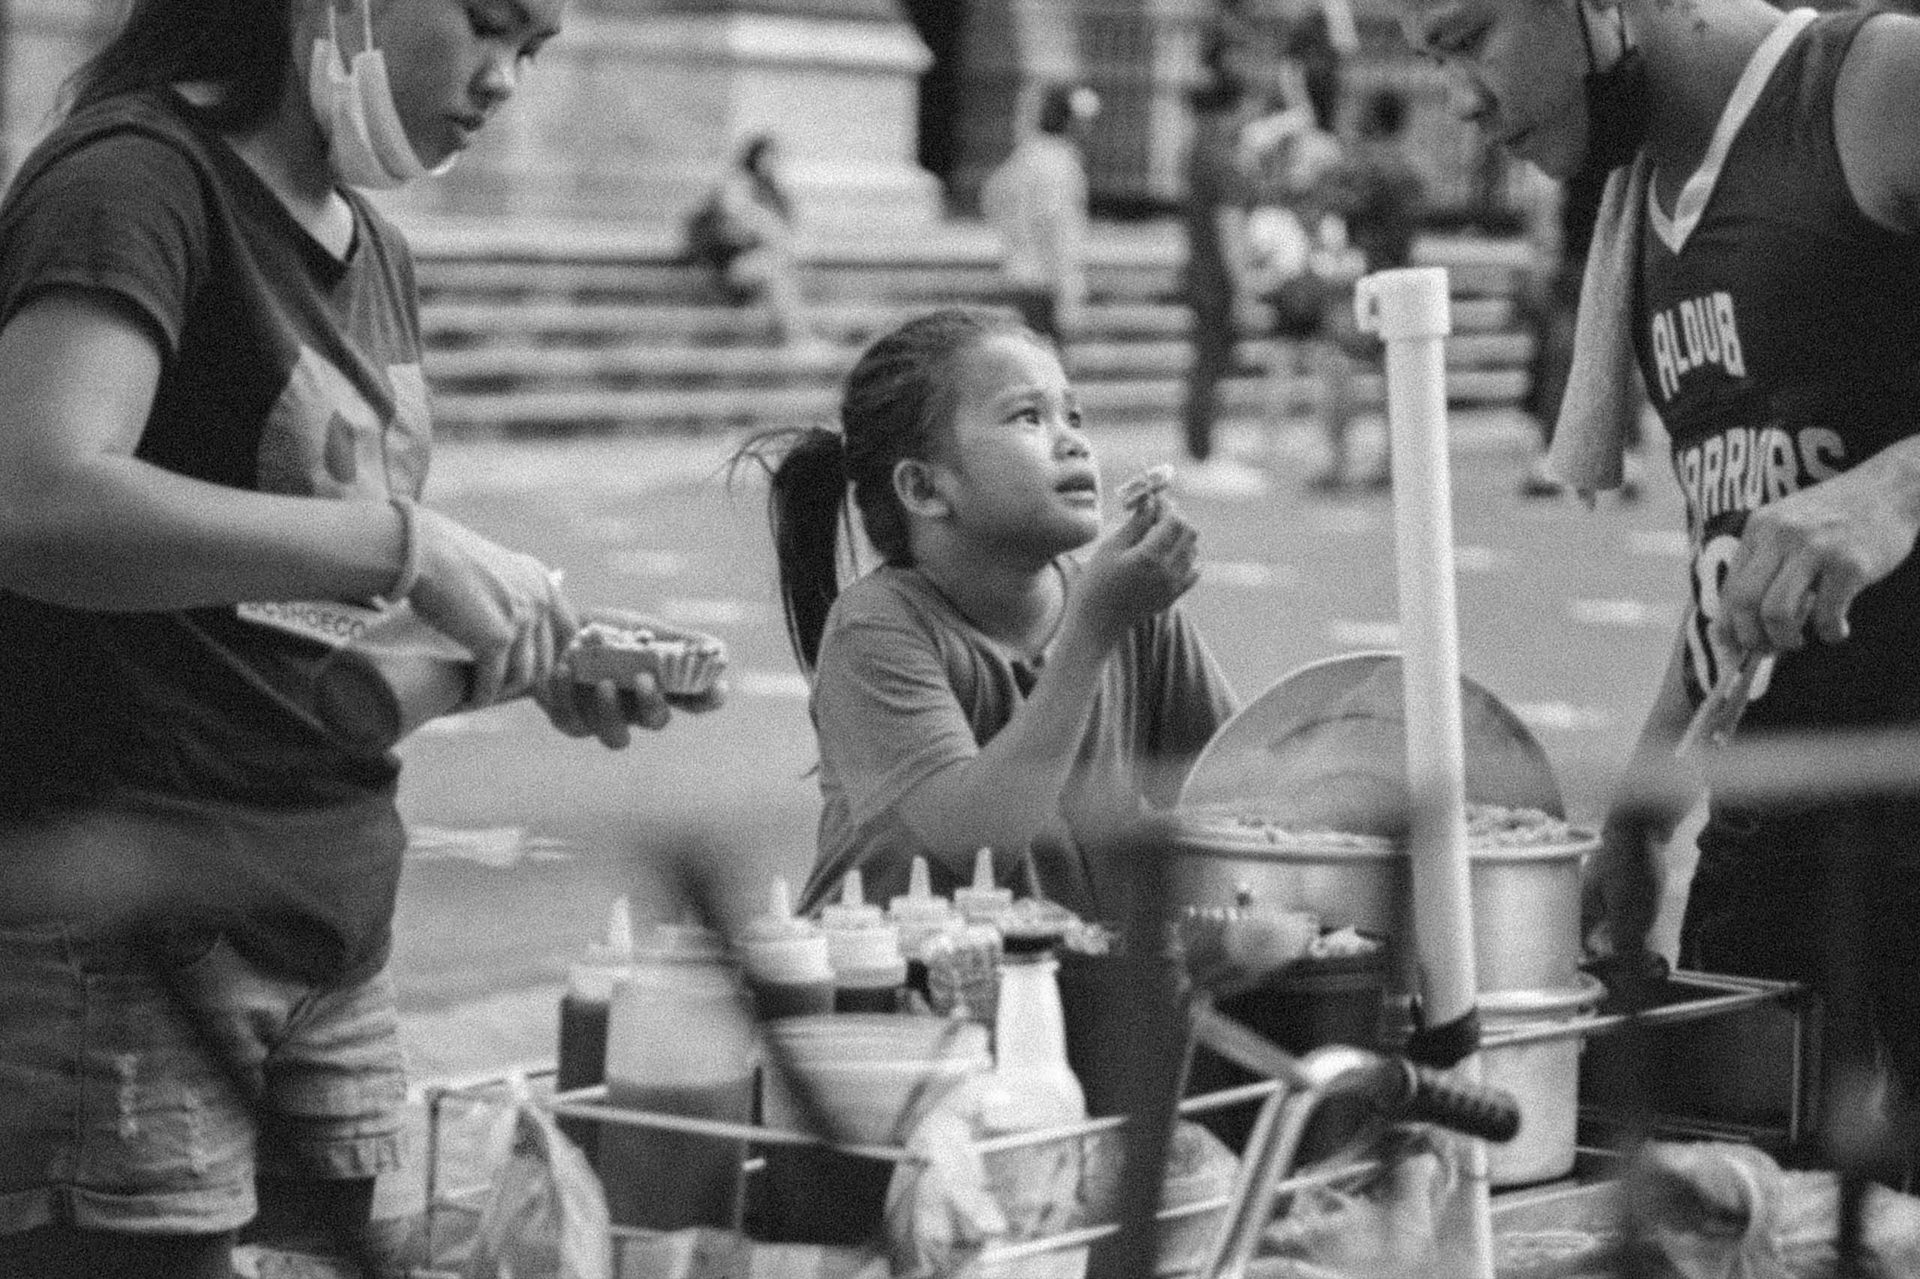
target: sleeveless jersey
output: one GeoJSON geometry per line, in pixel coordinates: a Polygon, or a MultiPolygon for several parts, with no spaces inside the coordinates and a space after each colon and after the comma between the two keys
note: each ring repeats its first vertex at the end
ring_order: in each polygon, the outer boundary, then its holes
{"type": "MultiPolygon", "coordinates": [[[[1649,195],[1642,238],[1634,343],[1648,393],[1671,437],[1673,469],[1685,495],[1691,547],[1691,596],[1685,621],[1687,690],[1697,703],[1729,660],[1707,639],[1728,567],[1750,512],[1850,468],[1920,427],[1920,242],[1871,221],[1855,203],[1843,173],[1834,134],[1834,90],[1842,63],[1867,15],[1855,12],[1816,17],[1804,9],[1789,15],[1753,58],[1729,102],[1707,156],[1667,217],[1649,195]]],[[[1901,568],[1854,600],[1849,640],[1781,655],[1766,687],[1758,687],[1742,731],[1920,721],[1920,667],[1911,656],[1920,632],[1920,557],[1910,557],[1901,568]]]]}

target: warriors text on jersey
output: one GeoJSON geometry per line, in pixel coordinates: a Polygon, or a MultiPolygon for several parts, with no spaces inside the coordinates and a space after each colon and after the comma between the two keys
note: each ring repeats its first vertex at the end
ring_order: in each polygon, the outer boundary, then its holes
{"type": "MultiPolygon", "coordinates": [[[[1706,157],[1667,214],[1650,194],[1642,243],[1635,338],[1643,380],[1671,438],[1673,468],[1685,495],[1693,557],[1686,667],[1689,694],[1698,700],[1728,660],[1707,639],[1730,559],[1752,510],[1838,474],[1920,427],[1920,243],[1868,219],[1851,196],[1834,139],[1834,87],[1844,58],[1866,15],[1854,12],[1818,17],[1804,10],[1789,14],[1753,57],[1726,108],[1706,157]]],[[[1784,654],[1747,715],[1750,727],[1802,727],[1920,721],[1920,669],[1910,656],[1920,625],[1920,560],[1913,559],[1855,599],[1848,642],[1784,654]]]]}

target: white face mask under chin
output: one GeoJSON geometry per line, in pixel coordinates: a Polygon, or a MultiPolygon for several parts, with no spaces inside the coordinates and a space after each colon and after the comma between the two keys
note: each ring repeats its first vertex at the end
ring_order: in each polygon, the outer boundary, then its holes
{"type": "Polygon", "coordinates": [[[370,15],[366,20],[365,46],[348,65],[340,50],[333,13],[329,9],[330,33],[314,41],[308,86],[310,106],[328,146],[331,171],[341,183],[358,188],[391,189],[424,176],[443,174],[454,165],[454,157],[432,170],[420,163],[394,105],[383,54],[372,46],[370,15]]]}

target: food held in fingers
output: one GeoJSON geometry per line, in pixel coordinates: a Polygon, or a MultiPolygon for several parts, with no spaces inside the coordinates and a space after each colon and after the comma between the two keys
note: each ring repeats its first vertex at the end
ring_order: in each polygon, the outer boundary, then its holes
{"type": "Polygon", "coordinates": [[[1124,509],[1130,512],[1140,509],[1149,499],[1166,491],[1171,485],[1174,475],[1172,465],[1159,464],[1130,478],[1121,485],[1117,492],[1117,498],[1124,509]]]}
{"type": "Polygon", "coordinates": [[[645,628],[628,628],[593,622],[581,628],[570,645],[565,657],[576,681],[589,684],[608,679],[624,685],[641,673],[653,674],[662,691],[670,696],[699,696],[710,692],[726,667],[725,647],[719,640],[701,635],[660,636],[645,628]]]}

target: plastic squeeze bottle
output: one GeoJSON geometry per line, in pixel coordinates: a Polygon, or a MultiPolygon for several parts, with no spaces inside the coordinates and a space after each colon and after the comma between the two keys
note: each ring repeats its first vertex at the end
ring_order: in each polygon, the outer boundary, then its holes
{"type": "Polygon", "coordinates": [[[887,909],[887,918],[899,931],[901,949],[907,960],[907,986],[923,995],[928,993],[928,945],[937,936],[964,923],[962,917],[947,899],[932,893],[929,867],[924,857],[916,856],[911,867],[909,888],[906,894],[892,898],[887,909]]]}
{"type": "Polygon", "coordinates": [[[823,906],[820,923],[827,937],[835,981],[835,1012],[897,1012],[901,1010],[908,967],[900,945],[899,929],[887,921],[882,907],[865,903],[861,872],[855,868],[844,876],[841,901],[823,906]]]}
{"type": "Polygon", "coordinates": [[[819,926],[793,914],[788,880],[777,876],[771,883],[768,912],[746,923],[738,937],[746,976],[758,1015],[763,1019],[833,1012],[836,985],[827,936],[819,926]]]}
{"type": "MultiPolygon", "coordinates": [[[[604,942],[590,944],[584,954],[569,967],[569,983],[560,1005],[556,1089],[563,1092],[604,1083],[610,1008],[615,984],[632,964],[633,932],[629,900],[623,895],[611,904],[604,942]]],[[[558,1126],[593,1162],[597,1155],[599,1126],[595,1121],[562,1116],[558,1126]]]]}
{"type": "Polygon", "coordinates": [[[984,847],[976,852],[971,886],[958,887],[954,893],[954,906],[968,922],[994,924],[1013,906],[1014,895],[1012,889],[996,887],[993,875],[992,850],[984,847]]]}
{"type": "MultiPolygon", "coordinates": [[[[1000,969],[1000,993],[995,1028],[996,1064],[982,1099],[981,1122],[988,1136],[1070,1125],[1087,1118],[1083,1088],[1067,1062],[1057,960],[1048,952],[1007,956],[1000,969]]],[[[1071,1138],[985,1154],[987,1186],[1008,1218],[1012,1239],[1032,1239],[1057,1233],[1073,1226],[1083,1169],[1083,1142],[1071,1138]]],[[[1020,1259],[982,1273],[1017,1275],[1039,1279],[1083,1279],[1089,1259],[1085,1248],[1020,1259]]]]}
{"type": "MultiPolygon", "coordinates": [[[[751,1123],[757,1054],[743,994],[722,937],[696,924],[661,924],[637,939],[632,965],[615,986],[609,1022],[607,1074],[609,1105],[743,1124],[751,1123]]],[[[737,1229],[741,1211],[745,1141],[609,1122],[601,1129],[599,1170],[614,1223],[670,1230],[696,1226],[737,1229]]]]}

